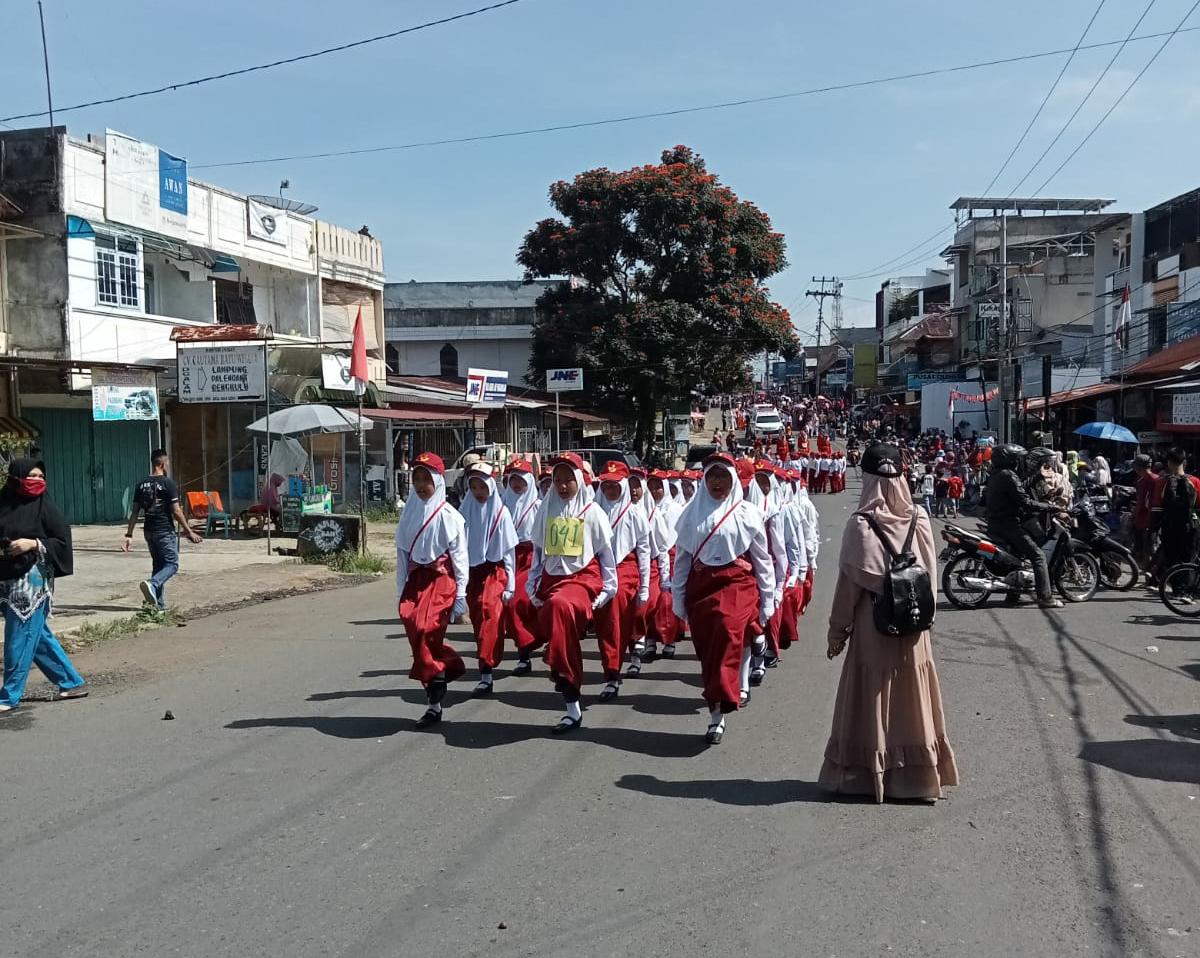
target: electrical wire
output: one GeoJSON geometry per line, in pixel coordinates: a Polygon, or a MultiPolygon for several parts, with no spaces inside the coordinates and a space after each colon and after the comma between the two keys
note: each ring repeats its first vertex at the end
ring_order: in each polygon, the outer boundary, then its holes
{"type": "MultiPolygon", "coordinates": [[[[57,108],[53,112],[61,114],[114,103],[181,90],[215,81],[267,70],[341,52],[465,19],[514,5],[522,0],[500,0],[489,5],[398,30],[361,39],[290,57],[184,81],[180,81],[153,88],[57,108]]],[[[0,118],[0,124],[7,121],[37,118],[49,115],[47,111],[38,111],[0,118]]]]}
{"type": "Polygon", "coordinates": [[[1179,22],[1175,30],[1168,34],[1155,52],[1115,101],[1080,142],[1038,189],[1039,193],[1049,184],[1086,144],[1121,103],[1141,78],[1146,73],[1176,34],[1181,31],[1184,25],[1200,5],[1200,0],[1196,1],[1179,22]]]}
{"type": "Polygon", "coordinates": [[[1075,57],[1083,42],[1107,0],[1100,0],[1071,52],[1025,128],[996,173],[992,178],[982,195],[987,196],[1025,141],[1075,57]]]}
{"type": "MultiPolygon", "coordinates": [[[[1061,139],[1113,66],[1157,0],[1150,0],[1130,30],[1125,40],[1121,42],[1109,61],[1080,102],[1035,162],[1009,193],[1009,197],[1015,196],[1017,192],[1061,139]]],[[[1173,34],[1167,33],[1167,43],[1173,34]]]]}
{"type": "MultiPolygon", "coordinates": [[[[417,141],[401,144],[230,161],[190,164],[193,169],[206,169],[355,156],[514,138],[621,124],[645,120],[672,117],[807,97],[823,94],[968,71],[1041,59],[1071,52],[1071,47],[907,73],[827,85],[803,90],[651,112],[624,115],[608,118],[493,133],[417,141]]],[[[1153,33],[1121,40],[1105,41],[1079,46],[1080,50],[1098,49],[1136,41],[1161,38],[1165,33],[1153,33]]],[[[1199,26],[1179,32],[1200,31],[1199,26]]]]}

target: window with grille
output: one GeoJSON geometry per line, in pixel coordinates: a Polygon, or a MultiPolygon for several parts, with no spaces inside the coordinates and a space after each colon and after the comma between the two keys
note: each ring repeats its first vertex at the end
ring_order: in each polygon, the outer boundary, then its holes
{"type": "Polygon", "coordinates": [[[119,238],[97,234],[95,238],[97,277],[97,299],[100,304],[123,307],[138,308],[140,304],[138,282],[138,248],[136,240],[119,238]]]}

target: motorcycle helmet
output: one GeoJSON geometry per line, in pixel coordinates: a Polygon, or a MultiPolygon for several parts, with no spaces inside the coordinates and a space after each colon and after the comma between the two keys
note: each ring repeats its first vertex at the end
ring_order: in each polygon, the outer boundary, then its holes
{"type": "Polygon", "coordinates": [[[1023,474],[1027,456],[1026,448],[1017,444],[1010,443],[995,447],[992,454],[992,466],[998,470],[1011,470],[1019,475],[1023,474]]]}
{"type": "Polygon", "coordinates": [[[1029,450],[1026,457],[1026,467],[1032,470],[1036,470],[1050,465],[1054,462],[1055,456],[1054,451],[1046,447],[1042,446],[1029,450]]]}

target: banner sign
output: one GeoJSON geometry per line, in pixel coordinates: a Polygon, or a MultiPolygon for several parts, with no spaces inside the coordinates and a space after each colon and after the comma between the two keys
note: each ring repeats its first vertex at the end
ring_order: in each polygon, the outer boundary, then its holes
{"type": "Polygon", "coordinates": [[[183,403],[262,401],[266,398],[266,373],[264,359],[265,345],[209,346],[191,346],[178,349],[178,399],[183,403]]]}
{"type": "Polygon", "coordinates": [[[584,390],[583,368],[566,368],[564,369],[547,369],[546,374],[546,391],[553,393],[567,391],[580,391],[584,390]]]}
{"type": "Polygon", "coordinates": [[[466,401],[482,408],[503,408],[506,400],[508,377],[507,371],[502,371],[470,368],[468,372],[465,395],[466,401]]]}
{"type": "Polygon", "coordinates": [[[154,372],[149,370],[92,369],[91,380],[93,421],[153,421],[159,418],[158,398],[154,372]]]}
{"type": "Polygon", "coordinates": [[[345,354],[323,354],[321,357],[322,377],[323,388],[341,391],[352,391],[350,368],[350,356],[345,354]]]}
{"type": "Polygon", "coordinates": [[[1172,397],[1172,411],[1171,424],[1183,426],[1200,426],[1200,393],[1195,392],[1187,393],[1174,393],[1172,397]]]}
{"type": "Polygon", "coordinates": [[[956,390],[951,390],[950,395],[951,400],[977,404],[993,401],[999,394],[999,387],[994,387],[983,394],[969,394],[956,390]]]}
{"type": "Polygon", "coordinates": [[[288,220],[286,212],[247,198],[248,220],[248,233],[253,238],[285,247],[288,243],[288,220]]]}
{"type": "Polygon", "coordinates": [[[105,216],[110,221],[183,240],[187,240],[188,184],[186,160],[169,154],[155,146],[107,129],[105,139],[105,216]]]}
{"type": "Polygon", "coordinates": [[[876,387],[878,380],[878,343],[856,343],[853,349],[854,371],[854,383],[856,387],[867,388],[876,387]]]}
{"type": "Polygon", "coordinates": [[[957,369],[952,371],[925,371],[907,374],[907,389],[918,390],[927,383],[942,382],[956,382],[961,378],[957,369]]]}

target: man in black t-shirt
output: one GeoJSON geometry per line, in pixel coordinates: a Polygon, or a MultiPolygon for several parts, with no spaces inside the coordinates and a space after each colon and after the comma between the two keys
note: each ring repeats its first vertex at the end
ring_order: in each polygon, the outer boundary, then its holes
{"type": "Polygon", "coordinates": [[[169,461],[166,450],[158,449],[151,454],[151,474],[141,481],[136,488],[128,528],[121,547],[125,553],[130,551],[133,532],[140,512],[144,514],[144,535],[152,560],[152,576],[140,583],[140,589],[147,603],[165,610],[165,584],[179,570],[178,545],[175,530],[176,523],[192,543],[203,541],[188,525],[182,510],[177,485],[168,477],[169,461]]]}

